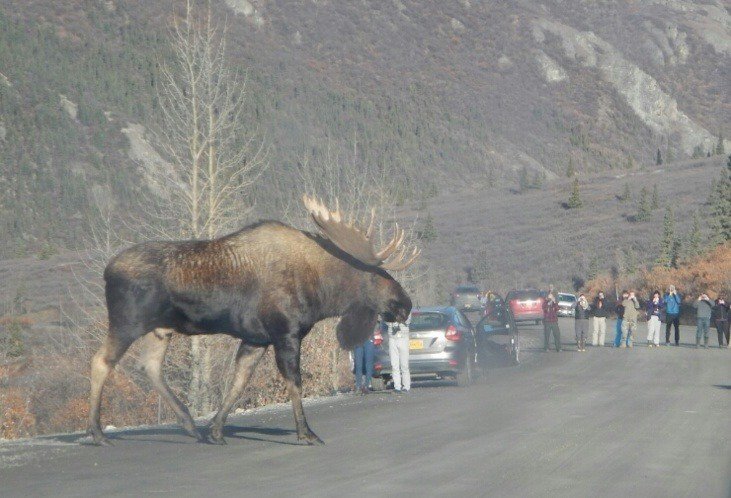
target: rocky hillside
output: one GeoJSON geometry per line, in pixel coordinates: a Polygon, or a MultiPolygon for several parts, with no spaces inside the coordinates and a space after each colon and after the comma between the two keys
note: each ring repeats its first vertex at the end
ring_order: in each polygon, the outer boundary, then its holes
{"type": "MultiPolygon", "coordinates": [[[[642,165],[654,164],[658,149],[665,162],[715,152],[720,137],[731,137],[731,14],[723,0],[652,0],[643,2],[564,0],[529,1],[411,0],[344,2],[329,0],[214,0],[214,15],[228,25],[230,62],[248,75],[249,106],[244,126],[268,143],[270,167],[261,181],[257,202],[264,211],[272,198],[297,188],[297,164],[321,160],[333,150],[346,151],[366,170],[386,172],[393,177],[395,201],[420,197],[426,192],[453,193],[469,185],[514,185],[521,170],[550,181],[561,175],[570,160],[580,172],[634,171],[642,165]]],[[[164,35],[181,2],[126,0],[1,0],[0,9],[0,256],[11,257],[75,245],[84,232],[93,196],[106,198],[123,210],[144,185],[142,164],[150,155],[144,130],[154,127],[159,114],[155,93],[161,65],[170,54],[164,35]]]]}

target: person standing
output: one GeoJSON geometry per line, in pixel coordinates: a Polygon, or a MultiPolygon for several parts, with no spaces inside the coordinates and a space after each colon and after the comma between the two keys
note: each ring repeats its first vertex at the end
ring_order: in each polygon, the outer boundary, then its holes
{"type": "MultiPolygon", "coordinates": [[[[373,335],[364,342],[353,350],[354,358],[355,393],[367,394],[371,386],[371,381],[374,371],[374,363],[375,347],[373,339],[373,335]]],[[[380,321],[376,326],[380,329],[380,321]]]]}
{"type": "Polygon", "coordinates": [[[619,348],[633,347],[632,338],[633,333],[636,331],[638,315],[639,315],[638,311],[640,307],[634,291],[630,291],[626,298],[623,300],[622,305],[624,309],[624,313],[622,325],[622,341],[619,348]]]}
{"type": "Polygon", "coordinates": [[[595,298],[593,306],[593,320],[592,343],[593,346],[604,346],[606,331],[606,320],[609,312],[606,306],[604,294],[601,290],[596,298],[595,298]]]}
{"type": "Polygon", "coordinates": [[[675,285],[670,285],[667,292],[664,297],[666,314],[666,329],[665,333],[666,339],[666,345],[670,345],[670,336],[671,326],[675,327],[675,333],[674,337],[675,341],[675,346],[679,346],[679,328],[682,297],[677,291],[675,285]]]}
{"type": "Polygon", "coordinates": [[[623,301],[628,298],[628,291],[624,290],[620,299],[615,309],[615,312],[617,316],[615,328],[615,332],[614,347],[618,348],[622,342],[622,326],[624,314],[624,310],[623,301]]]}
{"type": "Polygon", "coordinates": [[[713,312],[714,323],[717,330],[719,348],[724,347],[724,336],[725,338],[725,347],[730,348],[730,323],[731,311],[728,304],[723,297],[720,297],[716,300],[713,312]]]}
{"type": "Polygon", "coordinates": [[[660,296],[660,291],[656,290],[647,304],[646,308],[648,333],[647,338],[648,347],[659,347],[661,324],[661,314],[663,313],[665,305],[660,296]]]}
{"type": "Polygon", "coordinates": [[[558,310],[559,308],[554,295],[553,292],[549,292],[546,299],[543,304],[544,341],[544,349],[547,353],[549,349],[549,340],[551,333],[553,335],[555,346],[557,352],[561,352],[561,346],[560,329],[558,325],[558,310]]]}
{"type": "Polygon", "coordinates": [[[389,339],[389,355],[391,366],[394,385],[394,393],[399,394],[409,392],[411,385],[411,381],[409,365],[409,326],[411,317],[409,316],[405,324],[396,322],[386,322],[389,339]]]}
{"type": "Polygon", "coordinates": [[[708,342],[708,336],[710,325],[710,321],[714,305],[706,293],[702,293],[693,304],[693,306],[696,310],[697,321],[696,340],[696,348],[700,348],[700,341],[703,336],[704,348],[707,348],[708,342]]]}
{"type": "Polygon", "coordinates": [[[584,294],[580,294],[579,298],[576,304],[574,316],[575,318],[575,334],[578,351],[582,352],[585,351],[586,336],[588,335],[589,314],[590,306],[584,294]]]}

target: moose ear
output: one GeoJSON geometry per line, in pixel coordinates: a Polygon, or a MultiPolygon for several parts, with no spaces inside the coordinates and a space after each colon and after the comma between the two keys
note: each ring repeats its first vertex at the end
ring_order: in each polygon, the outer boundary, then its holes
{"type": "Polygon", "coordinates": [[[353,303],[342,316],[337,328],[337,338],[341,347],[347,350],[351,350],[363,343],[370,337],[375,328],[377,317],[377,312],[373,309],[358,303],[353,303]]]}

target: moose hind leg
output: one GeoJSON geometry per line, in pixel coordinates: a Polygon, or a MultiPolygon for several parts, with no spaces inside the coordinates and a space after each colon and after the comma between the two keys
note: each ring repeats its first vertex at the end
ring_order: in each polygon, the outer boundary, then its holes
{"type": "Polygon", "coordinates": [[[162,368],[165,356],[173,331],[169,329],[156,329],[144,336],[139,361],[141,369],[145,372],[153,387],[165,401],[175,414],[180,424],[188,435],[200,442],[205,442],[205,439],[196,428],[194,421],[187,408],[170,389],[164,379],[162,368]]]}
{"type": "Polygon", "coordinates": [[[283,341],[275,346],[275,355],[278,368],[285,381],[292,404],[297,432],[298,440],[303,440],[309,445],[325,443],[308,427],[302,404],[302,397],[300,363],[300,347],[301,343],[299,338],[293,338],[283,341]]]}
{"type": "Polygon", "coordinates": [[[120,338],[111,333],[106,337],[105,341],[92,359],[91,364],[91,385],[89,403],[89,427],[87,433],[92,436],[94,444],[101,445],[109,445],[110,441],[105,437],[101,428],[100,417],[102,395],[104,384],[109,374],[127,350],[134,339],[130,339],[126,337],[120,338]]]}
{"type": "Polygon", "coordinates": [[[242,342],[237,350],[234,381],[226,395],[220,408],[213,420],[211,431],[211,438],[215,444],[225,444],[223,436],[223,427],[227,417],[231,409],[240,396],[259,362],[266,351],[267,347],[253,346],[242,342]]]}

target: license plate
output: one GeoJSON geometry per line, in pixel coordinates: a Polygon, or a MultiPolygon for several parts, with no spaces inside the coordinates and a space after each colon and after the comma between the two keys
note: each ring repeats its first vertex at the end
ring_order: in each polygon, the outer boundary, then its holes
{"type": "Polygon", "coordinates": [[[411,339],[409,342],[409,349],[412,350],[423,349],[424,347],[424,342],[423,340],[411,339]]]}

